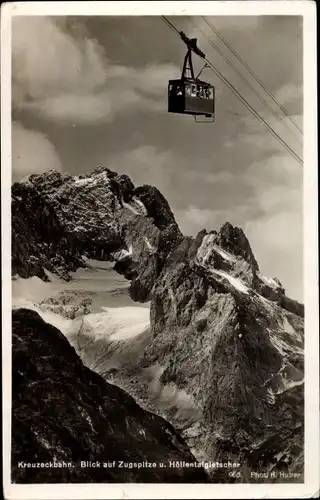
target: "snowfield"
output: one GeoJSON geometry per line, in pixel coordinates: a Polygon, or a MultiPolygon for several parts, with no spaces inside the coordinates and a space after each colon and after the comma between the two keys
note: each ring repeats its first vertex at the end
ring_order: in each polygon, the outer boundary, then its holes
{"type": "Polygon", "coordinates": [[[88,328],[94,338],[96,339],[107,336],[109,340],[113,341],[118,340],[127,340],[138,335],[148,328],[149,324],[149,311],[147,308],[139,307],[124,307],[114,308],[102,307],[103,312],[88,315],[84,317],[84,326],[88,328]]]}
{"type": "MultiPolygon", "coordinates": [[[[84,259],[88,267],[77,270],[72,276],[72,281],[65,282],[49,272],[45,272],[51,281],[47,283],[36,277],[25,279],[18,277],[12,281],[12,299],[14,308],[25,307],[36,311],[47,322],[58,328],[66,337],[77,352],[86,366],[105,377],[111,383],[115,383],[129,392],[135,392],[126,379],[114,381],[110,371],[119,369],[129,363],[132,367],[142,354],[150,338],[150,305],[133,302],[128,293],[129,282],[112,269],[113,263],[84,259]],[[75,308],[75,313],[71,318],[69,312],[75,308]],[[87,306],[81,305],[85,301],[87,306]]],[[[193,400],[192,396],[179,389],[173,384],[162,384],[159,379],[163,370],[148,368],[140,373],[139,377],[144,380],[146,392],[156,405],[153,410],[157,413],[169,408],[176,414],[200,418],[199,411],[193,400]]],[[[175,298],[172,291],[172,307],[175,307],[175,298]]],[[[145,405],[144,396],[139,403],[145,405]]],[[[145,241],[146,245],[151,245],[149,241],[145,241]]]]}

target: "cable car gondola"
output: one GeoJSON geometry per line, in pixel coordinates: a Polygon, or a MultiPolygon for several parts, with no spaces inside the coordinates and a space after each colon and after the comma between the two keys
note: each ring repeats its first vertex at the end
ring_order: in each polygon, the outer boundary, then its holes
{"type": "MultiPolygon", "coordinates": [[[[181,78],[173,80],[169,80],[168,87],[168,112],[173,113],[192,115],[198,123],[197,117],[202,116],[207,118],[211,118],[210,122],[215,122],[215,88],[210,83],[200,80],[199,76],[202,71],[195,78],[192,60],[192,51],[204,59],[205,57],[204,53],[196,46],[197,39],[190,39],[181,31],[180,36],[186,44],[188,48],[184,61],[181,78]]],[[[210,120],[203,120],[207,122],[210,120]]]]}

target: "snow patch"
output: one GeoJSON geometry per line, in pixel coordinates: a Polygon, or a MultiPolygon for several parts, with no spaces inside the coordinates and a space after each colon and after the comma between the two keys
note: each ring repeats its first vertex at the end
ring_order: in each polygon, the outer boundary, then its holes
{"type": "Polygon", "coordinates": [[[85,263],[90,269],[107,270],[112,270],[114,265],[112,262],[108,261],[102,261],[94,259],[90,259],[85,256],[82,256],[82,259],[85,263]]]}
{"type": "Polygon", "coordinates": [[[62,284],[62,280],[53,275],[48,271],[45,270],[45,272],[51,281],[50,283],[45,282],[39,278],[35,276],[26,279],[19,277],[12,281],[12,294],[13,304],[18,300],[26,303],[33,302],[40,302],[48,298],[56,295],[60,292],[62,284]]]}
{"type": "Polygon", "coordinates": [[[301,334],[299,334],[299,332],[295,330],[293,326],[291,325],[286,316],[283,316],[282,318],[283,322],[282,327],[284,331],[294,338],[295,341],[301,344],[302,342],[303,344],[303,338],[301,334]]]}
{"type": "Polygon", "coordinates": [[[141,215],[137,209],[133,206],[131,204],[127,203],[122,200],[122,203],[123,207],[127,208],[129,210],[136,215],[141,215]]]}
{"type": "Polygon", "coordinates": [[[269,389],[268,387],[267,392],[267,400],[269,403],[270,404],[274,404],[275,402],[275,394],[270,387],[269,389]]]}
{"type": "Polygon", "coordinates": [[[269,313],[273,313],[277,305],[276,303],[259,294],[255,294],[258,299],[268,311],[269,313]]]}
{"type": "Polygon", "coordinates": [[[285,379],[283,381],[284,383],[283,388],[280,388],[274,393],[278,395],[294,387],[299,386],[304,384],[304,379],[297,381],[285,379]]]}
{"type": "Polygon", "coordinates": [[[285,357],[289,354],[297,354],[302,356],[304,355],[304,351],[299,347],[288,344],[285,340],[281,338],[281,333],[279,332],[275,333],[271,331],[268,329],[269,333],[269,337],[271,342],[275,348],[279,351],[282,356],[285,357]]]}
{"type": "Polygon", "coordinates": [[[133,247],[131,243],[129,246],[129,249],[123,249],[117,252],[112,253],[113,258],[114,258],[118,261],[122,260],[132,255],[133,253],[133,247]]]}
{"type": "Polygon", "coordinates": [[[73,331],[74,327],[74,320],[68,319],[58,314],[48,311],[43,310],[43,309],[28,299],[22,298],[13,297],[12,305],[13,309],[24,308],[32,310],[38,313],[43,320],[48,323],[57,328],[66,336],[67,336],[73,331]]]}
{"type": "Polygon", "coordinates": [[[149,389],[152,395],[157,401],[157,405],[159,408],[166,409],[175,407],[177,413],[200,416],[199,408],[196,406],[195,401],[192,395],[187,393],[186,391],[177,387],[173,382],[165,385],[161,383],[160,378],[165,369],[161,364],[157,363],[145,369],[145,372],[149,380],[149,389]]]}
{"type": "Polygon", "coordinates": [[[258,277],[267,285],[275,289],[275,288],[279,288],[279,284],[273,279],[262,275],[263,274],[258,273],[258,277]]]}
{"type": "Polygon", "coordinates": [[[143,237],[143,239],[145,242],[149,251],[151,252],[149,253],[155,253],[157,250],[157,248],[151,244],[147,237],[143,237]]]}
{"type": "Polygon", "coordinates": [[[142,201],[138,198],[134,196],[133,199],[136,204],[137,205],[139,206],[142,213],[142,215],[147,215],[147,210],[145,206],[142,201]]]}
{"type": "Polygon", "coordinates": [[[95,430],[93,426],[92,420],[88,413],[84,410],[84,408],[79,405],[77,405],[79,411],[82,416],[88,423],[91,430],[95,432],[95,430]]]}
{"type": "Polygon", "coordinates": [[[89,259],[82,258],[89,267],[85,268],[80,268],[71,274],[72,280],[68,282],[59,278],[45,269],[45,273],[51,282],[45,282],[39,278],[34,276],[26,279],[18,277],[12,281],[12,292],[13,300],[23,299],[28,302],[39,303],[57,295],[63,292],[81,291],[90,293],[95,292],[106,292],[117,289],[128,289],[130,282],[113,270],[114,263],[89,259]]]}
{"type": "Polygon", "coordinates": [[[241,280],[232,276],[225,272],[218,270],[214,269],[211,271],[227,279],[232,286],[238,290],[243,293],[248,294],[249,290],[247,286],[245,286],[241,280]]]}
{"type": "Polygon", "coordinates": [[[83,186],[85,185],[89,186],[93,186],[97,184],[99,181],[103,181],[106,185],[107,184],[111,181],[110,180],[107,175],[106,172],[101,172],[101,173],[94,175],[93,176],[81,179],[77,176],[73,176],[74,184],[75,184],[79,186],[83,186]]]}
{"type": "Polygon", "coordinates": [[[170,298],[171,302],[171,305],[175,313],[176,316],[177,314],[177,301],[174,293],[171,287],[169,287],[168,290],[168,294],[170,298]]]}
{"type": "Polygon", "coordinates": [[[120,308],[108,309],[109,317],[115,326],[116,331],[111,335],[110,340],[114,341],[123,340],[127,340],[137,336],[146,330],[150,325],[150,314],[149,309],[142,307],[126,307],[124,308],[120,308]]]}
{"type": "Polygon", "coordinates": [[[122,205],[136,215],[145,216],[147,215],[147,211],[146,208],[139,198],[133,197],[130,203],[125,203],[122,198],[122,205]]]}
{"type": "Polygon", "coordinates": [[[74,182],[76,185],[83,185],[90,184],[92,181],[92,179],[88,178],[81,179],[77,178],[76,179],[74,182]]]}
{"type": "Polygon", "coordinates": [[[286,316],[284,316],[283,319],[283,326],[284,330],[290,333],[294,334],[296,333],[294,329],[290,323],[289,322],[286,316]]]}
{"type": "Polygon", "coordinates": [[[196,259],[200,264],[205,265],[208,260],[212,252],[213,245],[214,239],[215,241],[216,235],[211,233],[206,235],[202,238],[202,242],[199,248],[198,249],[196,259]]]}
{"type": "Polygon", "coordinates": [[[33,429],[33,432],[39,441],[46,449],[50,450],[52,447],[48,440],[41,436],[40,436],[39,432],[33,429]]]}
{"type": "Polygon", "coordinates": [[[236,258],[228,252],[227,252],[216,245],[214,245],[213,248],[216,252],[220,254],[226,261],[233,262],[237,259],[236,258]]]}

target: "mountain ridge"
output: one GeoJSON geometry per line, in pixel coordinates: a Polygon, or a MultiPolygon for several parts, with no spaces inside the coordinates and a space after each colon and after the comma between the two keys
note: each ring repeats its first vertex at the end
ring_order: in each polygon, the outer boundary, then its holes
{"type": "MultiPolygon", "coordinates": [[[[126,174],[119,175],[106,167],[99,166],[92,173],[73,176],[52,170],[42,174],[33,174],[21,181],[14,183],[12,187],[12,274],[26,278],[34,275],[46,280],[45,268],[65,279],[69,279],[69,272],[85,265],[81,256],[114,261],[116,271],[132,281],[131,290],[132,300],[145,301],[150,299],[151,288],[159,275],[168,255],[184,237],[181,232],[167,201],[156,187],[146,185],[135,187],[130,178],[126,174]],[[23,210],[29,210],[30,217],[25,218],[22,214],[23,210]],[[39,226],[40,229],[28,226],[29,220],[39,226]],[[36,249],[41,246],[41,257],[36,249]],[[56,239],[60,240],[58,245],[56,239]]],[[[220,232],[203,230],[192,240],[196,241],[204,236],[226,251],[230,250],[236,257],[243,257],[250,266],[256,281],[254,287],[260,289],[262,294],[266,294],[282,303],[282,307],[293,306],[303,314],[303,305],[285,295],[285,291],[279,280],[267,278],[259,279],[259,267],[243,230],[227,222],[220,228],[220,232]]]]}
{"type": "Polygon", "coordinates": [[[136,189],[127,175],[119,175],[104,167],[99,167],[90,174],[72,177],[52,170],[44,174],[34,174],[12,186],[12,255],[13,259],[12,272],[25,278],[36,275],[44,279],[46,268],[64,278],[68,278],[69,272],[82,265],[82,256],[114,261],[119,272],[132,281],[132,293],[134,300],[147,301],[154,281],[169,251],[182,235],[166,200],[156,188],[151,186],[141,186],[136,189]],[[34,227],[33,217],[23,218],[21,207],[26,206],[32,212],[35,193],[41,208],[41,216],[34,227]],[[57,230],[54,236],[65,244],[62,249],[54,245],[56,253],[50,253],[52,244],[50,234],[52,223],[47,219],[52,219],[56,222],[57,230]],[[39,256],[39,246],[42,252],[39,256]]]}
{"type": "MultiPolygon", "coordinates": [[[[17,211],[16,197],[21,196],[20,203],[29,203],[29,192],[36,191],[44,206],[48,202],[61,229],[65,246],[59,251],[60,268],[47,257],[41,260],[37,253],[37,243],[26,248],[22,258],[37,262],[36,270],[45,268],[66,278],[69,271],[83,264],[82,257],[114,261],[114,269],[131,282],[129,291],[133,301],[150,303],[150,330],[132,340],[136,346],[135,355],[109,373],[102,364],[99,369],[105,377],[134,396],[144,408],[151,409],[167,419],[181,433],[197,459],[220,460],[227,456],[242,463],[244,470],[241,481],[251,482],[254,468],[263,468],[267,473],[283,471],[297,474],[298,482],[303,479],[303,390],[304,372],[303,351],[304,305],[286,296],[285,289],[277,279],[264,277],[243,231],[227,222],[217,231],[200,231],[196,237],[183,236],[163,195],[153,186],[135,187],[128,177],[119,175],[102,166],[89,175],[73,176],[51,172],[33,176],[23,183],[13,186],[13,215],[17,211]],[[162,400],[169,393],[174,394],[169,405],[162,400]]],[[[119,350],[124,354],[131,349],[130,342],[110,342],[106,339],[106,356],[111,356],[119,350]]],[[[16,217],[12,241],[19,240],[24,228],[16,217]]],[[[40,247],[46,251],[50,235],[40,230],[40,247]]],[[[80,353],[84,364],[91,365],[90,353],[84,348],[80,353]]],[[[229,478],[214,471],[213,481],[231,482],[229,478]]],[[[25,277],[35,270],[27,266],[22,271],[25,277]]],[[[86,345],[87,333],[83,333],[82,345],[86,345]]],[[[13,266],[13,274],[20,270],[13,266]]]]}
{"type": "Polygon", "coordinates": [[[170,468],[170,461],[197,462],[182,439],[169,423],[159,417],[140,408],[132,397],[117,387],[106,382],[99,375],[85,367],[65,337],[58,329],[44,321],[36,312],[25,309],[15,309],[12,314],[13,332],[13,347],[12,462],[12,480],[16,483],[107,482],[208,482],[204,468],[170,468]],[[20,464],[51,463],[71,463],[71,467],[64,468],[51,466],[47,468],[24,466],[20,464]],[[111,464],[128,463],[149,463],[151,466],[131,467],[112,466],[102,467],[104,462],[111,464]],[[97,467],[82,467],[83,462],[101,464],[97,467]],[[159,461],[166,465],[160,468],[159,461]]]}

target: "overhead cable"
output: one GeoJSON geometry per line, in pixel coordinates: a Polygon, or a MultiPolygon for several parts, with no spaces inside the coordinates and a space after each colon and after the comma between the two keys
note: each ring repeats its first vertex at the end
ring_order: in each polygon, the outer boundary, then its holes
{"type": "Polygon", "coordinates": [[[216,35],[232,53],[241,63],[264,90],[285,115],[301,134],[303,134],[303,131],[301,129],[291,117],[285,108],[281,105],[273,94],[268,88],[254,72],[249,66],[230,44],[217,30],[204,16],[201,16],[204,21],[212,30],[216,35]]]}
{"type": "MultiPolygon", "coordinates": [[[[266,107],[273,116],[278,119],[281,123],[287,127],[290,132],[293,132],[283,118],[277,113],[274,110],[268,103],[251,84],[236,67],[225,55],[217,45],[212,41],[210,39],[202,29],[202,28],[198,27],[198,29],[207,40],[209,43],[219,54],[244,82],[248,85],[251,90],[259,99],[266,107]]],[[[295,135],[294,138],[301,147],[303,145],[295,135]]]]}
{"type": "MultiPolygon", "coordinates": [[[[203,57],[199,56],[207,63],[210,68],[220,79],[234,94],[246,107],[250,111],[269,131],[286,149],[301,165],[303,165],[303,161],[298,155],[281,137],[266,121],[248,102],[240,93],[228,79],[209,61],[207,57],[203,57]]],[[[165,23],[180,37],[180,33],[178,29],[174,26],[172,22],[168,20],[165,16],[161,16],[165,23]]]]}

